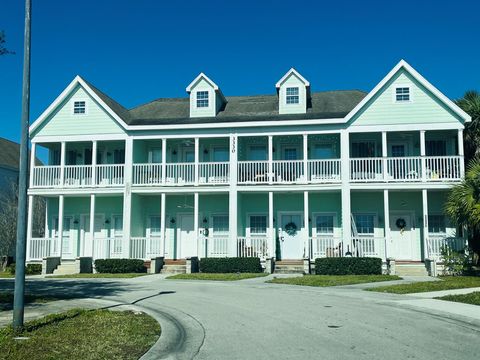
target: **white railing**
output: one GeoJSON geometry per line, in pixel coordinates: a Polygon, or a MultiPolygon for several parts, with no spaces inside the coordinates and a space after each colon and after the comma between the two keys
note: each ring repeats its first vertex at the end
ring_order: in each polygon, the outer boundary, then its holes
{"type": "Polygon", "coordinates": [[[51,250],[51,239],[49,238],[31,238],[30,241],[28,257],[29,260],[41,260],[45,257],[50,256],[51,250]]]}
{"type": "Polygon", "coordinates": [[[350,160],[350,180],[353,182],[381,181],[383,181],[383,173],[382,171],[383,167],[382,158],[357,158],[350,160]]]}
{"type": "Polygon", "coordinates": [[[384,237],[362,236],[352,237],[353,251],[353,256],[358,257],[378,257],[386,260],[386,256],[385,249],[386,249],[384,237]]]}
{"type": "Polygon", "coordinates": [[[199,184],[229,184],[229,162],[206,162],[199,164],[199,184]]]}
{"type": "Polygon", "coordinates": [[[96,185],[101,186],[118,186],[124,184],[124,164],[103,164],[101,165],[96,165],[96,185]]]}
{"type": "Polygon", "coordinates": [[[433,157],[425,157],[425,166],[426,168],[425,173],[427,181],[457,180],[460,180],[464,174],[461,173],[461,167],[460,165],[463,160],[463,156],[437,156],[433,157]]]}
{"type": "Polygon", "coordinates": [[[67,165],[64,169],[64,185],[67,187],[73,187],[92,186],[92,166],[88,165],[67,165]]]}
{"type": "Polygon", "coordinates": [[[195,163],[180,163],[170,164],[166,163],[166,185],[183,185],[194,184],[195,180],[195,163]]]}
{"type": "Polygon", "coordinates": [[[153,257],[161,255],[161,236],[153,236],[149,237],[130,237],[130,258],[139,259],[150,259],[153,257]]]}
{"type": "Polygon", "coordinates": [[[421,181],[422,175],[421,157],[396,157],[392,158],[390,156],[387,160],[387,173],[386,180],[391,182],[398,181],[421,181]]]}
{"type": "Polygon", "coordinates": [[[228,256],[228,242],[229,238],[228,234],[226,235],[218,235],[213,234],[213,235],[207,238],[203,238],[204,246],[202,250],[203,253],[207,254],[207,257],[224,257],[228,256]]]}
{"type": "Polygon", "coordinates": [[[447,247],[452,250],[459,251],[464,250],[465,246],[465,239],[461,238],[453,237],[448,237],[445,235],[441,235],[429,234],[427,238],[427,254],[426,258],[438,260],[441,260],[441,251],[443,247],[447,247]]]}
{"type": "Polygon", "coordinates": [[[268,183],[269,181],[268,170],[269,172],[269,166],[268,161],[238,161],[238,184],[253,183],[268,183]]]}
{"type": "Polygon", "coordinates": [[[292,183],[305,182],[304,174],[304,164],[302,160],[292,160],[288,161],[284,160],[275,160],[272,164],[273,171],[274,177],[274,182],[279,183],[292,183]]]}
{"type": "Polygon", "coordinates": [[[34,166],[32,174],[33,178],[32,187],[36,188],[51,187],[57,187],[61,185],[60,180],[61,166],[34,166]]]}
{"type": "Polygon", "coordinates": [[[133,164],[133,185],[162,185],[162,164],[154,163],[146,163],[144,164],[133,164]]]}
{"type": "Polygon", "coordinates": [[[252,237],[237,237],[237,253],[239,257],[254,257],[265,258],[269,256],[268,241],[266,236],[256,236],[252,237]]]}
{"type": "Polygon", "coordinates": [[[308,239],[311,247],[310,255],[311,253],[311,259],[321,258],[328,257],[338,257],[343,256],[342,245],[342,239],[331,236],[317,236],[308,239]]]}
{"type": "Polygon", "coordinates": [[[93,259],[123,258],[123,237],[113,237],[111,238],[94,238],[93,243],[93,253],[92,255],[93,259]]]}
{"type": "Polygon", "coordinates": [[[341,163],[340,159],[325,159],[323,160],[308,160],[308,180],[313,183],[336,182],[341,182],[341,163]]]}

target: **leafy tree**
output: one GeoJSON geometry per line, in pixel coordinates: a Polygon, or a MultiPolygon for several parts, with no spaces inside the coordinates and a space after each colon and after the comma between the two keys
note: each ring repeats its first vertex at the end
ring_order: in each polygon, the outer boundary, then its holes
{"type": "Polygon", "coordinates": [[[468,90],[462,98],[456,101],[457,105],[470,115],[472,119],[471,123],[466,123],[464,134],[465,158],[465,163],[467,164],[475,157],[480,157],[480,92],[473,90],[468,90]]]}
{"type": "Polygon", "coordinates": [[[5,47],[6,39],[5,33],[4,31],[0,31],[0,56],[3,55],[9,54],[13,54],[15,53],[9,50],[5,47]]]}

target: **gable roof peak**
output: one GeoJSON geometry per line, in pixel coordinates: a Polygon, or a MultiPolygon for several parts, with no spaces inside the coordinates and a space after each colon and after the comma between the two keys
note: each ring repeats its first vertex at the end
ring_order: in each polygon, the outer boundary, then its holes
{"type": "Polygon", "coordinates": [[[309,81],[304,78],[294,67],[291,67],[285,74],[276,84],[276,88],[280,88],[280,87],[285,80],[292,74],[293,74],[303,82],[306,87],[309,87],[310,85],[309,81]]]}
{"type": "Polygon", "coordinates": [[[206,81],[213,87],[215,91],[218,91],[219,89],[218,85],[214,82],[206,75],[202,72],[187,86],[186,90],[188,94],[189,93],[190,93],[192,89],[195,85],[200,79],[204,79],[206,81]]]}

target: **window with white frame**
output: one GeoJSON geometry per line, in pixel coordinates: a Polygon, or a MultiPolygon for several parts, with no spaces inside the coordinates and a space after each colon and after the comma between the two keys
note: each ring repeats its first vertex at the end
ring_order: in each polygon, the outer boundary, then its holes
{"type": "Polygon", "coordinates": [[[395,90],[395,98],[396,102],[406,102],[410,101],[410,88],[405,86],[401,87],[396,87],[395,90]]]}
{"type": "Polygon", "coordinates": [[[286,90],[286,104],[299,104],[299,88],[297,87],[287,87],[286,90]]]}
{"type": "Polygon", "coordinates": [[[428,229],[429,233],[434,234],[444,234],[446,233],[446,229],[445,216],[440,214],[432,214],[428,215],[428,229]]]}
{"type": "Polygon", "coordinates": [[[151,237],[160,236],[161,234],[161,216],[156,215],[152,215],[151,217],[150,215],[150,235],[151,237]]]}
{"type": "Polygon", "coordinates": [[[197,91],[196,94],[196,104],[197,108],[205,108],[209,107],[209,92],[207,91],[197,91]]]}
{"type": "Polygon", "coordinates": [[[229,219],[228,215],[213,215],[212,218],[212,226],[213,234],[222,235],[228,234],[229,232],[229,219]]]}
{"type": "Polygon", "coordinates": [[[250,234],[255,235],[265,235],[267,231],[267,216],[265,215],[251,215],[250,218],[250,234]]]}
{"type": "Polygon", "coordinates": [[[86,102],[84,101],[74,101],[73,113],[77,115],[78,114],[85,114],[86,112],[86,102]]]}
{"type": "Polygon", "coordinates": [[[316,231],[317,235],[333,235],[334,231],[334,216],[332,215],[317,215],[316,218],[316,231]]]}
{"type": "Polygon", "coordinates": [[[355,226],[358,234],[361,235],[374,235],[374,231],[375,215],[371,214],[357,214],[355,215],[354,216],[355,226]]]}

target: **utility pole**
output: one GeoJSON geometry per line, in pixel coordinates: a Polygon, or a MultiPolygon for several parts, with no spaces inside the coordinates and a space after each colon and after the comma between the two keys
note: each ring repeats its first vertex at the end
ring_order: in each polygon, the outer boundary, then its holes
{"type": "Polygon", "coordinates": [[[25,0],[25,7],[24,53],[23,74],[22,97],[21,135],[20,150],[18,196],[17,236],[16,251],[15,283],[14,296],[13,321],[13,328],[17,331],[22,329],[24,324],[24,311],[25,277],[26,246],[27,194],[28,160],[29,124],[30,98],[30,69],[31,15],[31,0],[25,0]]]}

